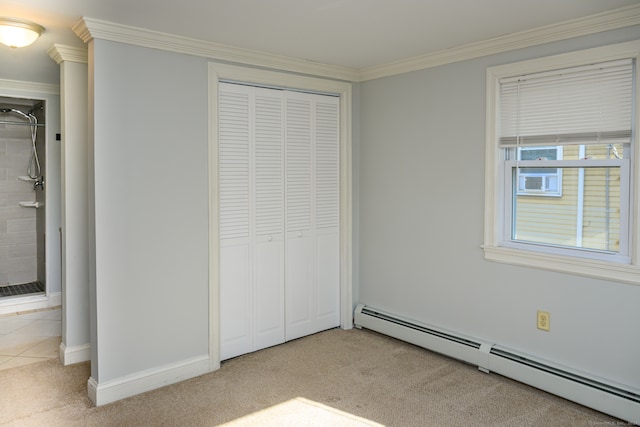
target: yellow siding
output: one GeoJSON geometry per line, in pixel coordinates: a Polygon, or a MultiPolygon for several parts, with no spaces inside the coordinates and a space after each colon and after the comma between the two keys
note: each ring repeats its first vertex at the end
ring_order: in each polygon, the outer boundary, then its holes
{"type": "MultiPolygon", "coordinates": [[[[564,169],[562,175],[562,197],[556,197],[537,195],[517,195],[516,200],[516,210],[515,239],[520,240],[569,246],[576,246],[578,219],[578,169],[564,169]]],[[[619,251],[620,199],[620,176],[619,169],[589,168],[584,170],[584,186],[582,240],[582,247],[593,249],[615,251],[619,251]]],[[[586,154],[587,158],[607,159],[607,146],[586,146],[586,154]]],[[[563,148],[563,159],[567,160],[578,159],[578,146],[571,146],[563,148]]],[[[622,147],[618,146],[618,152],[622,155],[622,147]]]]}
{"type": "Polygon", "coordinates": [[[620,174],[618,169],[590,169],[585,171],[585,188],[583,224],[583,243],[585,247],[616,251],[619,250],[620,198],[620,174]],[[608,189],[609,193],[607,198],[607,181],[609,184],[608,189]]]}

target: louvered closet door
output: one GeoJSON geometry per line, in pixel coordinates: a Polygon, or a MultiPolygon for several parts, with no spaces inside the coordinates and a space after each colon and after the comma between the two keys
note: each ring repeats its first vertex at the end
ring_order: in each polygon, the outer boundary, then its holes
{"type": "Polygon", "coordinates": [[[282,91],[254,88],[255,98],[255,148],[254,173],[253,180],[255,207],[255,228],[254,232],[255,246],[254,268],[255,274],[254,326],[255,330],[254,351],[284,342],[285,338],[284,303],[284,195],[283,191],[284,179],[284,95],[282,91]]]}
{"type": "Polygon", "coordinates": [[[285,112],[285,177],[286,277],[286,339],[290,340],[339,325],[339,174],[338,98],[291,92],[287,92],[285,112]]]}
{"type": "Polygon", "coordinates": [[[317,331],[325,330],[340,325],[339,267],[340,263],[339,218],[340,213],[339,194],[339,131],[338,97],[316,96],[314,116],[315,120],[315,201],[316,263],[317,267],[315,279],[317,284],[316,311],[317,309],[316,327],[317,331]]]}
{"type": "Polygon", "coordinates": [[[248,88],[231,88],[221,85],[219,93],[219,176],[220,234],[220,285],[221,359],[225,359],[249,352],[252,348],[251,315],[250,252],[249,242],[250,172],[250,120],[248,88]]]}
{"type": "Polygon", "coordinates": [[[229,84],[220,84],[219,91],[220,264],[221,334],[221,360],[284,342],[284,209],[283,96],[283,92],[229,84]]]}
{"type": "Polygon", "coordinates": [[[338,98],[231,84],[219,84],[219,149],[221,356],[223,360],[339,325],[339,175],[338,98]]]}

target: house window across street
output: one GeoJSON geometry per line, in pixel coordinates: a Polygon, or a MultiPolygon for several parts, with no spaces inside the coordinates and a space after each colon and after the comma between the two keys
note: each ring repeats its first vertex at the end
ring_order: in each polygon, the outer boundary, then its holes
{"type": "MultiPolygon", "coordinates": [[[[547,196],[561,196],[562,188],[562,168],[518,168],[518,195],[524,195],[547,196]]],[[[558,147],[535,147],[519,148],[518,155],[519,160],[558,160],[562,159],[562,146],[558,147]]]]}

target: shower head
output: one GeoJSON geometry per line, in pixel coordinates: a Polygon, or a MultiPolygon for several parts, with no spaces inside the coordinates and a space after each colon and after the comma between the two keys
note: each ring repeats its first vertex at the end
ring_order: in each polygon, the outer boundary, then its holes
{"type": "Polygon", "coordinates": [[[12,109],[8,108],[2,108],[1,110],[0,108],[0,112],[4,113],[8,113],[12,111],[12,109]]]}

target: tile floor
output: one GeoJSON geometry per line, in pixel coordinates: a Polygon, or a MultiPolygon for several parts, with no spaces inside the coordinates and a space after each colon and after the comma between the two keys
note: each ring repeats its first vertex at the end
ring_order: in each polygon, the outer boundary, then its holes
{"type": "Polygon", "coordinates": [[[0,315],[0,370],[7,369],[59,357],[59,347],[61,340],[61,307],[56,308],[30,311],[5,315],[0,315]]]}

